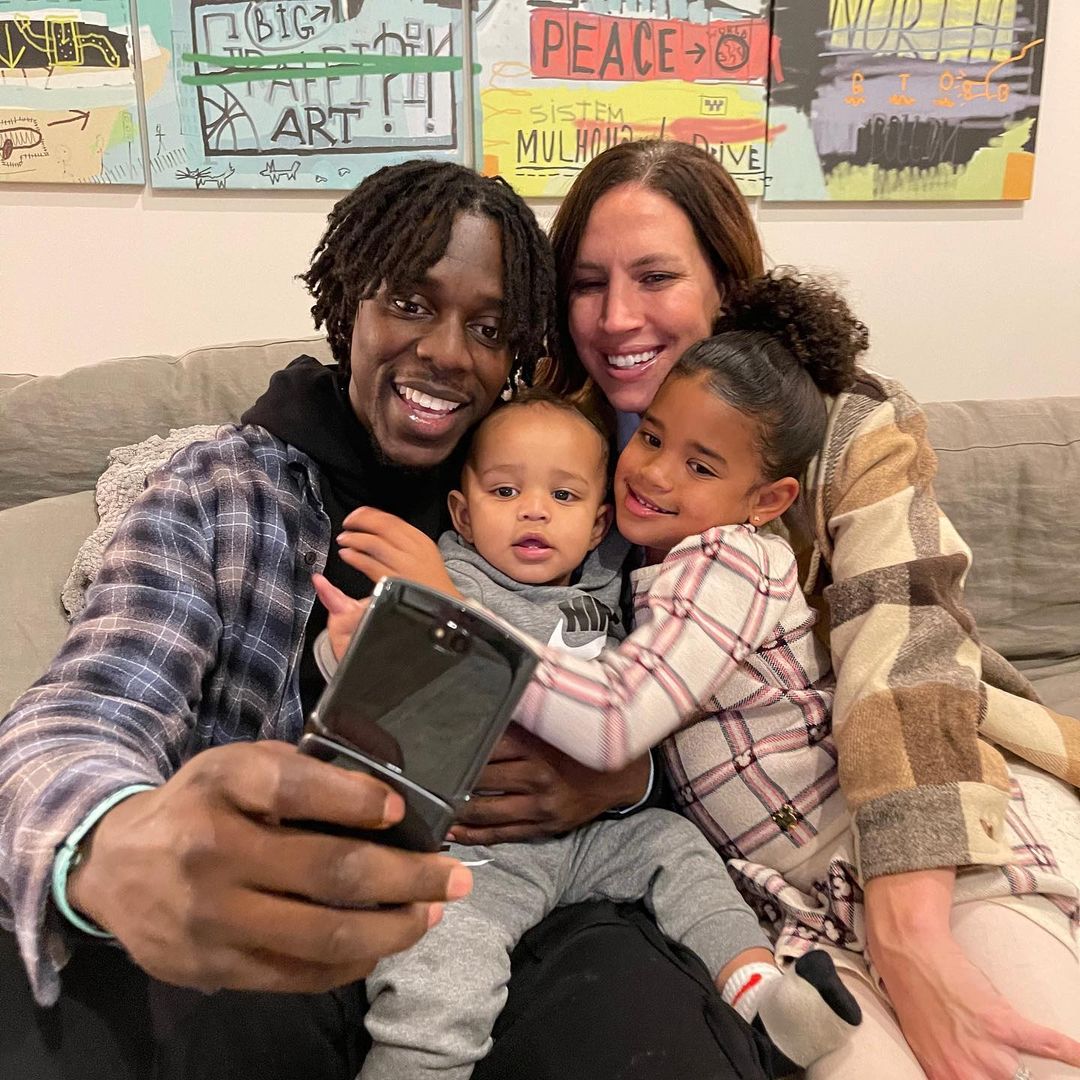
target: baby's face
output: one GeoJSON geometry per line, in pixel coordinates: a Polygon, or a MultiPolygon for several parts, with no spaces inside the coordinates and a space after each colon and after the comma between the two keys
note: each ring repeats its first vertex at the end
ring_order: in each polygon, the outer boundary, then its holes
{"type": "Polygon", "coordinates": [[[462,478],[462,492],[451,495],[451,508],[457,530],[491,565],[519,583],[538,585],[565,585],[591,549],[601,541],[610,518],[610,506],[605,503],[606,482],[603,440],[585,419],[541,402],[499,411],[482,426],[462,478]]]}

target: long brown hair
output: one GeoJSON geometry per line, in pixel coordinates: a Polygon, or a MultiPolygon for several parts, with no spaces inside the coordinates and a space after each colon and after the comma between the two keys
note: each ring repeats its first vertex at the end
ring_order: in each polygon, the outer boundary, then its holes
{"type": "Polygon", "coordinates": [[[730,175],[717,160],[699,148],[677,140],[651,140],[625,142],[602,152],[582,170],[557,211],[550,232],[556,267],[556,315],[554,340],[548,346],[556,363],[539,376],[553,391],[582,398],[588,396],[588,376],[579,359],[569,331],[569,294],[575,261],[592,209],[601,196],[623,183],[636,183],[669,198],[685,213],[712,268],[721,300],[737,285],[760,276],[765,270],[759,235],[746,202],[730,175]]]}

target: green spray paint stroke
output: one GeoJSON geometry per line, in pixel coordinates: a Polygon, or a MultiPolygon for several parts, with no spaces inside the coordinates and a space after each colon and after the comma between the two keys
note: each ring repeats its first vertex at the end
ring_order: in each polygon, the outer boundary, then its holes
{"type": "Polygon", "coordinates": [[[106,148],[110,149],[118,145],[127,145],[137,138],[137,131],[131,111],[127,109],[122,109],[118,113],[107,139],[106,148]]]}
{"type": "MultiPolygon", "coordinates": [[[[243,68],[256,69],[247,71],[227,70],[221,73],[188,75],[180,76],[183,84],[197,86],[273,80],[451,72],[462,71],[463,61],[461,57],[404,57],[355,55],[343,64],[340,60],[342,54],[301,52],[260,56],[219,56],[206,54],[186,53],[181,56],[184,61],[230,69],[243,68]],[[312,65],[298,68],[281,67],[288,63],[312,65]]],[[[473,64],[473,74],[480,74],[480,64],[473,64]]]]}

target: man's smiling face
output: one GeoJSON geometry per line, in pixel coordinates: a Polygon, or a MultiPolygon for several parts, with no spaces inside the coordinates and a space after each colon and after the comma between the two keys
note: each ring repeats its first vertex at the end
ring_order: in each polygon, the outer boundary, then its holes
{"type": "Polygon", "coordinates": [[[461,213],[455,218],[445,253],[419,281],[390,293],[384,284],[373,298],[360,302],[352,334],[350,400],[355,411],[385,457],[400,465],[417,468],[432,467],[446,459],[465,432],[489,411],[508,377],[511,361],[504,337],[502,238],[497,222],[481,214],[461,213]]]}

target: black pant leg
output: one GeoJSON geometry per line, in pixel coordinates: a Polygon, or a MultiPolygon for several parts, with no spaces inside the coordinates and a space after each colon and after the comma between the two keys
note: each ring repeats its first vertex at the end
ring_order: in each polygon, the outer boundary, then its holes
{"type": "MultiPolygon", "coordinates": [[[[754,1032],[721,1001],[697,956],[664,937],[641,906],[597,902],[558,910],[526,936],[515,950],[509,1000],[495,1027],[495,1049],[473,1072],[478,1080],[765,1080],[754,1032]]],[[[136,968],[120,950],[87,941],[65,969],[61,1001],[52,1010],[35,1007],[12,935],[0,932],[0,1077],[39,1080],[353,1080],[368,1044],[361,1022],[366,1003],[361,984],[323,995],[288,995],[224,992],[209,996],[156,983],[136,968]]]]}
{"type": "Polygon", "coordinates": [[[369,1042],[362,1024],[366,1001],[361,983],[326,994],[282,994],[223,991],[210,995],[158,983],[136,967],[120,949],[92,941],[81,943],[63,973],[61,998],[55,1007],[44,1009],[34,1005],[13,936],[0,930],[0,1077],[34,1080],[354,1080],[369,1042]]]}
{"type": "Polygon", "coordinates": [[[494,1029],[494,1049],[472,1074],[475,1080],[765,1080],[757,1034],[723,1002],[696,954],[663,936],[642,905],[618,905],[602,901],[560,908],[523,938],[512,956],[513,972],[508,1001],[494,1029]]]}
{"type": "Polygon", "coordinates": [[[362,1023],[367,1001],[361,983],[318,994],[222,991],[209,995],[152,982],[149,992],[154,1029],[155,1063],[152,1080],[354,1080],[370,1043],[362,1023]]]}
{"type": "Polygon", "coordinates": [[[93,944],[77,952],[65,970],[61,1000],[52,1008],[39,1008],[34,1002],[13,934],[0,930],[0,1077],[27,1080],[141,1080],[150,1076],[153,1058],[152,1028],[147,996],[148,977],[128,961],[123,951],[93,944]]]}

